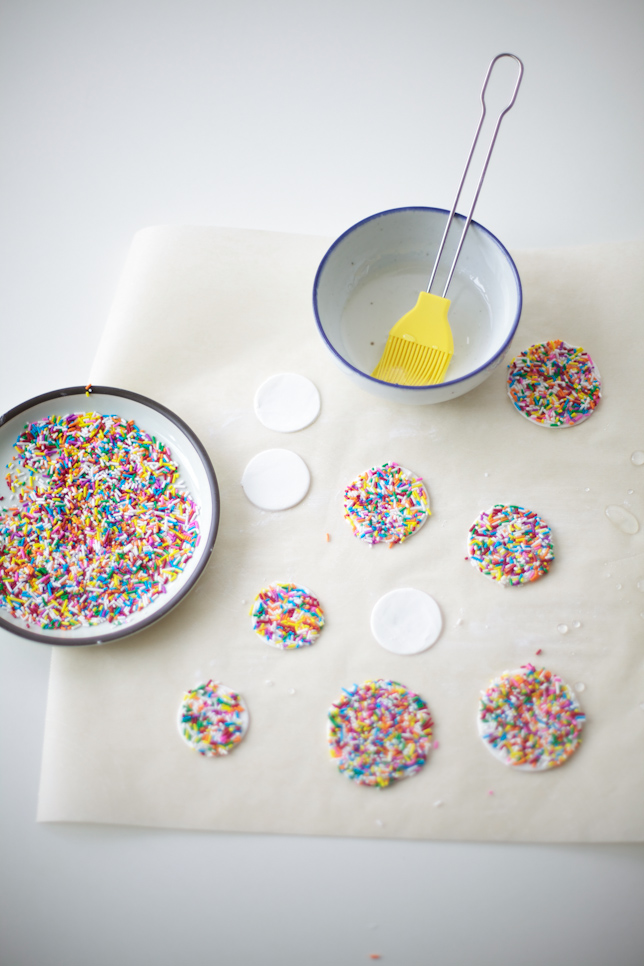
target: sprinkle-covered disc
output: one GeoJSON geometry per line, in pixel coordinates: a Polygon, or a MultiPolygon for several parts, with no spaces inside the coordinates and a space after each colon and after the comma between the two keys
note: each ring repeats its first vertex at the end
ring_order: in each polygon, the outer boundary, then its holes
{"type": "Polygon", "coordinates": [[[305,588],[289,583],[277,583],[262,589],[255,599],[251,610],[252,628],[269,644],[280,649],[297,649],[314,643],[324,625],[324,615],[318,599],[305,588]]]}
{"type": "Polygon", "coordinates": [[[165,446],[141,430],[137,425],[118,416],[83,412],[51,417],[27,424],[14,445],[15,455],[7,470],[6,483],[18,502],[0,507],[0,606],[9,610],[12,616],[47,629],[64,629],[107,622],[118,624],[156,598],[180,574],[199,543],[198,508],[179,480],[179,470],[165,446]]]}
{"type": "Polygon", "coordinates": [[[232,751],[243,738],[248,728],[249,716],[245,703],[238,693],[218,683],[208,682],[184,693],[179,712],[179,728],[181,735],[187,743],[201,754],[207,756],[217,756],[226,755],[232,751]]]}
{"type": "Polygon", "coordinates": [[[514,505],[495,505],[488,511],[483,512],[470,528],[468,551],[470,562],[485,575],[503,584],[514,585],[533,581],[547,573],[551,562],[555,558],[550,529],[537,514],[514,505]]]}
{"type": "Polygon", "coordinates": [[[391,545],[402,542],[422,526],[430,514],[428,494],[421,478],[417,477],[410,471],[395,463],[385,463],[362,474],[346,488],[344,495],[344,515],[356,536],[371,544],[385,542],[391,545]]]}
{"type": "Polygon", "coordinates": [[[572,426],[591,416],[601,397],[601,386],[600,375],[589,354],[580,347],[573,347],[560,339],[533,345],[518,355],[508,366],[508,393],[516,409],[533,422],[552,428],[572,426]]]}
{"type": "Polygon", "coordinates": [[[424,764],[429,753],[433,726],[431,715],[423,699],[397,682],[381,679],[353,685],[331,706],[328,715],[328,737],[331,757],[337,760],[339,771],[360,784],[383,787],[398,779],[409,777],[417,773],[424,764]]]}
{"type": "Polygon", "coordinates": [[[568,759],[580,744],[585,716],[570,688],[556,675],[544,668],[538,670],[530,663],[517,670],[506,671],[493,680],[480,699],[478,722],[479,732],[488,749],[505,764],[527,771],[541,771],[561,765],[568,759]]]}

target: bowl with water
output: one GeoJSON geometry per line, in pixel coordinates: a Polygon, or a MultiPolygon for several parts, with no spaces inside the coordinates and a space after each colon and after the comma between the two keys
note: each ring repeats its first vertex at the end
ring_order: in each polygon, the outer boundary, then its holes
{"type": "MultiPolygon", "coordinates": [[[[379,380],[371,375],[384,350],[389,331],[401,316],[413,308],[420,292],[426,289],[449,213],[442,208],[408,207],[379,212],[352,226],[333,243],[320,263],[314,282],[313,305],[318,332],[334,360],[353,381],[367,391],[393,401],[414,404],[441,403],[461,395],[481,384],[501,363],[519,324],[523,295],[518,272],[509,252],[491,232],[473,220],[469,226],[446,297],[450,299],[449,320],[454,340],[454,353],[443,382],[434,385],[404,386],[379,380]]],[[[464,217],[457,214],[452,222],[432,292],[441,295],[463,229],[464,217]]]]}

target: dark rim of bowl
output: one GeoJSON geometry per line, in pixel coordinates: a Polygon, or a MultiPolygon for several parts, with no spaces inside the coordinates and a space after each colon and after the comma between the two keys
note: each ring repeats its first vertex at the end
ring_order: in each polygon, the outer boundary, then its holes
{"type": "MultiPolygon", "coordinates": [[[[376,378],[353,365],[338,352],[328,339],[318,313],[317,297],[318,285],[328,259],[335,249],[348,235],[369,222],[384,216],[410,211],[415,212],[437,212],[448,216],[449,212],[445,209],[421,206],[408,206],[378,212],[354,224],[340,235],[327,250],[316,272],[313,288],[313,308],[317,327],[321,337],[329,349],[340,362],[358,375],[367,379],[377,385],[390,386],[409,391],[428,391],[441,389],[461,383],[486,370],[502,357],[514,336],[520,320],[522,309],[522,288],[517,268],[508,251],[495,235],[478,222],[472,220],[471,225],[489,237],[503,253],[506,257],[516,283],[518,304],[515,320],[506,339],[499,350],[479,367],[456,379],[426,386],[411,386],[386,382],[376,378]]],[[[465,217],[460,214],[455,214],[454,218],[464,222],[465,217]]]]}
{"type": "MultiPolygon", "coordinates": [[[[218,484],[212,463],[203,445],[196,435],[181,418],[163,405],[147,397],[131,391],[106,386],[92,385],[90,389],[81,386],[69,387],[45,393],[23,402],[0,417],[0,429],[8,422],[34,406],[63,397],[79,395],[96,394],[126,398],[158,412],[175,425],[190,442],[199,456],[208,480],[213,508],[213,516],[207,536],[201,535],[202,542],[198,550],[199,560],[194,571],[182,589],[174,594],[168,603],[153,613],[129,625],[115,625],[111,624],[93,625],[96,629],[92,634],[67,639],[51,637],[7,621],[0,611],[0,626],[17,635],[35,641],[58,646],[85,646],[112,642],[140,631],[161,619],[185,597],[194,586],[208,563],[213,550],[218,529],[220,512],[220,501],[218,484]]],[[[144,615],[146,608],[137,613],[144,615]]]]}

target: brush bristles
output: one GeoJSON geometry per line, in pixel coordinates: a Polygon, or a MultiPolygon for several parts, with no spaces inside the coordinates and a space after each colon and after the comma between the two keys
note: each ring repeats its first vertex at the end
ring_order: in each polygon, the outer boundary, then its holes
{"type": "Polygon", "coordinates": [[[416,386],[436,384],[442,382],[452,356],[446,352],[401,338],[390,336],[388,340],[383,354],[372,376],[386,382],[402,385],[416,386]]]}

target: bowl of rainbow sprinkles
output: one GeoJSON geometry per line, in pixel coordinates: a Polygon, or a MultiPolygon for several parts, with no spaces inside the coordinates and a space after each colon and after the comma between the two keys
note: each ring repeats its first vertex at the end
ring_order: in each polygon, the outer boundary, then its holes
{"type": "Polygon", "coordinates": [[[219,520],[219,495],[216,477],[207,452],[191,429],[165,406],[138,394],[114,388],[89,386],[60,389],[28,400],[0,417],[0,460],[4,470],[0,482],[0,627],[32,640],[51,644],[88,645],[112,641],[143,629],[171,611],[195,585],[213,552],[219,520]]]}

